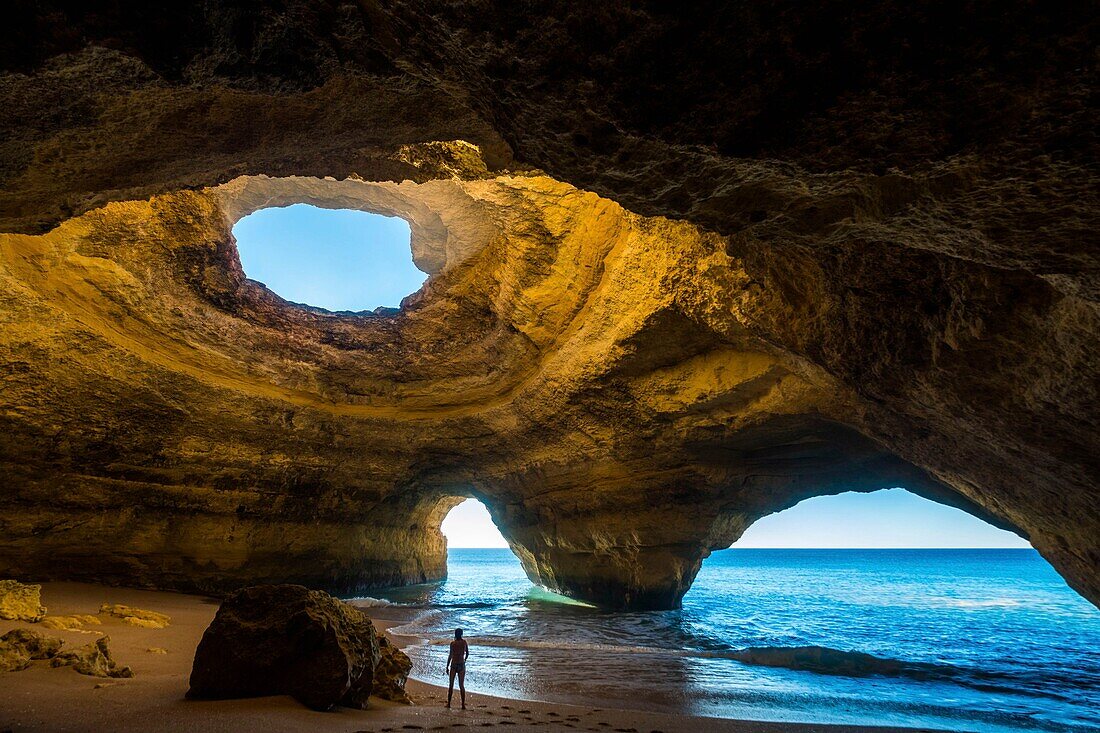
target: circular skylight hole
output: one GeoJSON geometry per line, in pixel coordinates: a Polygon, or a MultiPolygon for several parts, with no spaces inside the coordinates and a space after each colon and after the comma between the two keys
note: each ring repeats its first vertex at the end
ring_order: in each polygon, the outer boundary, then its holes
{"type": "Polygon", "coordinates": [[[380,307],[397,308],[403,298],[419,289],[428,276],[412,262],[409,224],[403,219],[347,209],[324,209],[303,203],[286,207],[262,209],[240,219],[233,228],[242,267],[247,277],[263,283],[285,300],[333,311],[368,311],[380,307]]]}

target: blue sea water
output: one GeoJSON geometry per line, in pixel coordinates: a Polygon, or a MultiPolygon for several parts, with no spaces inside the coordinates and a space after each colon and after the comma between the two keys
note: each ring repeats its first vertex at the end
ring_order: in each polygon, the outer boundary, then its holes
{"type": "Polygon", "coordinates": [[[464,627],[472,648],[467,682],[469,690],[524,698],[759,720],[901,725],[964,731],[1100,731],[1100,611],[1082,598],[1033,550],[724,550],[709,557],[679,611],[616,614],[579,604],[533,586],[508,549],[452,549],[446,582],[381,592],[383,599],[421,609],[413,621],[395,631],[425,640],[406,650],[414,660],[414,677],[443,683],[447,644],[455,627],[464,627]],[[791,651],[810,646],[828,648],[841,665],[821,667],[813,653],[791,651]]]}

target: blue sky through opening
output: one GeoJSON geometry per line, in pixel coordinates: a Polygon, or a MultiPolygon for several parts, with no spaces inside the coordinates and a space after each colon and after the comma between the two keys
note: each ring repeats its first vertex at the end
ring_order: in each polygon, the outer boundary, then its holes
{"type": "MultiPolygon", "coordinates": [[[[929,501],[899,488],[865,494],[852,492],[809,499],[787,510],[766,517],[753,524],[733,547],[738,548],[1028,548],[1031,544],[1014,534],[997,528],[961,510],[929,501]]],[[[468,499],[450,512],[441,526],[450,547],[507,547],[506,543],[483,505],[474,499],[468,499]]]]}
{"type": "Polygon", "coordinates": [[[402,219],[346,209],[324,209],[304,204],[263,209],[240,219],[233,229],[243,269],[247,276],[262,283],[284,299],[336,311],[372,310],[379,306],[398,307],[402,298],[420,289],[427,275],[414,266],[411,255],[409,224],[402,219]]]}

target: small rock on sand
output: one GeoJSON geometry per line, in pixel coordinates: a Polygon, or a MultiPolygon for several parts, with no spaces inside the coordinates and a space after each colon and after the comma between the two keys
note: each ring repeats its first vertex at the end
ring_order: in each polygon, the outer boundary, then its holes
{"type": "Polygon", "coordinates": [[[97,616],[84,614],[85,615],[57,616],[46,616],[40,622],[43,628],[54,630],[79,631],[85,633],[101,633],[95,631],[87,630],[82,627],[92,625],[102,625],[101,621],[97,616]]]}
{"type": "Polygon", "coordinates": [[[72,666],[78,673],[98,677],[121,678],[129,678],[134,676],[133,671],[127,666],[120,667],[111,657],[108,645],[109,637],[105,636],[94,642],[74,650],[59,653],[51,659],[51,667],[72,666]]]}

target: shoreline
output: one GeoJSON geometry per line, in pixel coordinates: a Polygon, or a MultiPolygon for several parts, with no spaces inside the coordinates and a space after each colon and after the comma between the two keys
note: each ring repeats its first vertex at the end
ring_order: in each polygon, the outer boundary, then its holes
{"type": "MultiPolygon", "coordinates": [[[[548,702],[490,695],[468,689],[468,710],[445,709],[446,688],[411,677],[406,688],[415,704],[408,706],[372,698],[370,710],[312,711],[286,696],[217,701],[190,701],[185,699],[195,647],[220,604],[216,599],[167,591],[140,590],[83,583],[43,582],[42,600],[50,615],[97,614],[101,603],[120,603],[171,615],[172,623],[165,629],[139,628],[108,617],[88,631],[60,631],[22,622],[0,620],[0,635],[14,628],[29,628],[64,640],[68,647],[80,646],[109,635],[111,654],[119,664],[132,666],[136,676],[130,679],[105,679],[81,675],[68,668],[55,669],[40,661],[23,671],[0,673],[0,733],[23,731],[114,731],[118,733],[262,730],[266,733],[338,732],[351,733],[426,729],[459,731],[464,728],[505,729],[512,731],[578,730],[587,731],[726,733],[910,733],[929,729],[749,721],[641,711],[587,704],[548,702]]],[[[360,607],[399,648],[423,641],[416,637],[392,634],[392,629],[410,621],[409,614],[383,607],[360,607]]]]}

